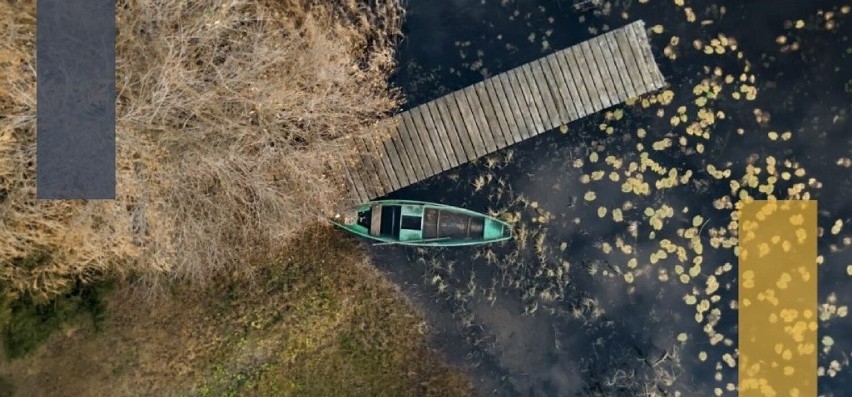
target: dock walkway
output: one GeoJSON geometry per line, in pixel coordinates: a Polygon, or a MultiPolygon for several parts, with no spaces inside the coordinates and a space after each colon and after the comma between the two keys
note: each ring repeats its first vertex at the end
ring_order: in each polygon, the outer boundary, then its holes
{"type": "Polygon", "coordinates": [[[354,200],[364,202],[377,198],[506,147],[633,98],[663,88],[665,82],[652,54],[643,21],[640,20],[524,65],[512,69],[399,114],[381,123],[385,138],[376,140],[354,139],[355,155],[348,158],[343,168],[354,200]]]}

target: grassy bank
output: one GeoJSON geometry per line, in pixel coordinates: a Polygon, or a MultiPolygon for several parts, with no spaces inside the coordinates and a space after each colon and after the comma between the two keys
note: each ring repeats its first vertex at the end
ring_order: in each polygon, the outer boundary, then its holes
{"type": "Polygon", "coordinates": [[[51,337],[34,352],[22,358],[0,364],[0,378],[19,395],[187,395],[210,396],[233,395],[412,395],[469,395],[469,383],[462,371],[446,367],[426,343],[427,326],[384,278],[368,262],[362,250],[338,231],[327,227],[315,227],[299,236],[287,249],[274,255],[275,260],[258,265],[253,278],[218,278],[210,287],[175,286],[170,294],[156,302],[138,300],[124,287],[107,296],[107,311],[97,332],[91,322],[80,319],[51,337]]]}
{"type": "Polygon", "coordinates": [[[386,82],[395,65],[393,56],[403,12],[398,1],[213,0],[201,3],[180,1],[122,0],[116,3],[116,139],[117,191],[115,200],[35,200],[36,133],[35,2],[0,1],[0,54],[0,153],[0,287],[16,295],[27,294],[44,301],[62,293],[78,281],[89,282],[101,274],[131,278],[155,293],[172,279],[204,282],[219,274],[252,272],[245,259],[270,260],[266,255],[314,220],[340,206],[344,195],[339,159],[351,150],[349,135],[378,135],[373,126],[396,108],[401,96],[386,82]],[[47,251],[52,260],[30,267],[15,265],[39,251],[47,251]]]}
{"type": "Polygon", "coordinates": [[[319,216],[345,203],[339,160],[350,149],[348,136],[377,134],[373,126],[399,105],[400,95],[387,84],[404,11],[398,1],[214,0],[200,3],[171,0],[121,0],[116,3],[117,193],[115,201],[35,200],[35,2],[10,0],[0,2],[0,89],[0,322],[5,348],[0,364],[0,395],[154,395],[464,395],[469,387],[463,375],[446,367],[426,346],[425,324],[367,262],[364,253],[330,228],[311,226],[319,216]]]}

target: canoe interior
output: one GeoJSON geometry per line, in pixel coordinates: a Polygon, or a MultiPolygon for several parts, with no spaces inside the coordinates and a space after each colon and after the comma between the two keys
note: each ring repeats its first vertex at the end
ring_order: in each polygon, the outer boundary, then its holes
{"type": "Polygon", "coordinates": [[[401,226],[400,220],[401,206],[379,206],[371,206],[367,211],[358,211],[358,225],[371,232],[370,235],[377,236],[372,231],[375,230],[372,226],[374,221],[379,220],[378,236],[383,236],[388,237],[399,238],[401,226]],[[373,216],[376,207],[379,209],[380,217],[373,216]]]}
{"type": "Polygon", "coordinates": [[[483,217],[473,216],[452,211],[430,208],[426,208],[424,212],[422,231],[422,236],[424,239],[447,238],[457,240],[462,240],[480,238],[484,238],[484,230],[485,220],[483,217]]]}
{"type": "Polygon", "coordinates": [[[511,228],[508,224],[483,214],[459,208],[438,204],[398,200],[386,200],[366,203],[354,208],[356,222],[349,225],[337,224],[340,226],[362,236],[386,242],[397,242],[402,244],[423,245],[466,245],[506,240],[511,237],[511,228]]]}

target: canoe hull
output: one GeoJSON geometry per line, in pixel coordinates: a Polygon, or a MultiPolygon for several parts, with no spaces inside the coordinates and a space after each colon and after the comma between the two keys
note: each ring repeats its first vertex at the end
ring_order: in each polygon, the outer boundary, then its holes
{"type": "Polygon", "coordinates": [[[355,234],[381,243],[428,247],[470,246],[505,241],[512,238],[512,228],[510,224],[490,216],[461,208],[435,203],[406,200],[378,200],[365,203],[354,207],[351,213],[331,220],[336,225],[355,234]],[[344,217],[350,217],[350,222],[342,221],[344,217]],[[377,220],[381,220],[381,225],[376,225],[377,220]],[[380,215],[375,211],[381,211],[380,215]]]}

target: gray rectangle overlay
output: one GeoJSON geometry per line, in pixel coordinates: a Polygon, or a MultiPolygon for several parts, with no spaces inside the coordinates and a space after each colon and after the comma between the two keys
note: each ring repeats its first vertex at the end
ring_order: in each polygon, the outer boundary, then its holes
{"type": "Polygon", "coordinates": [[[37,199],[114,199],[116,182],[115,145],[115,0],[37,0],[37,7],[37,199]]]}

